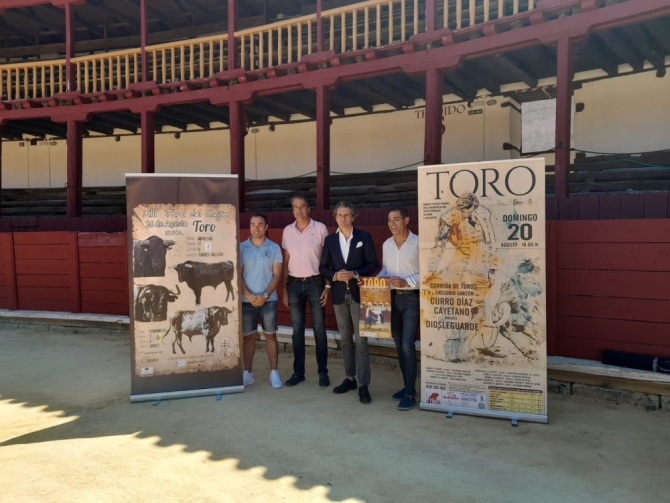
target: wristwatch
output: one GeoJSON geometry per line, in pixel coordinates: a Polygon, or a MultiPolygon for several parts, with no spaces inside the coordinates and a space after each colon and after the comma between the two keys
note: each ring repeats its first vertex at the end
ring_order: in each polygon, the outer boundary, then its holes
{"type": "Polygon", "coordinates": [[[357,271],[354,271],[354,277],[357,281],[358,279],[359,281],[360,277],[357,271]]]}
{"type": "Polygon", "coordinates": [[[266,302],[270,297],[272,295],[266,292],[264,295],[266,302]]]}

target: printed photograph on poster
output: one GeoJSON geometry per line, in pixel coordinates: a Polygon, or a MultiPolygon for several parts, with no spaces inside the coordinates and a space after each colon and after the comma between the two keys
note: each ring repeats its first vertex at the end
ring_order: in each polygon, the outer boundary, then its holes
{"type": "Polygon", "coordinates": [[[237,281],[236,210],[233,205],[188,205],[151,204],[137,206],[132,213],[133,265],[133,304],[136,375],[145,377],[194,372],[226,370],[234,368],[240,363],[238,295],[236,289],[237,281]]]}
{"type": "Polygon", "coordinates": [[[425,391],[423,401],[427,403],[479,409],[504,410],[544,414],[546,401],[546,336],[544,159],[524,159],[520,160],[426,167],[419,170],[419,178],[422,334],[422,374],[425,391]]]}
{"type": "Polygon", "coordinates": [[[360,287],[360,335],[363,337],[386,338],[388,339],[392,338],[391,327],[391,293],[390,284],[387,278],[381,278],[367,277],[361,279],[363,283],[360,287]]]}

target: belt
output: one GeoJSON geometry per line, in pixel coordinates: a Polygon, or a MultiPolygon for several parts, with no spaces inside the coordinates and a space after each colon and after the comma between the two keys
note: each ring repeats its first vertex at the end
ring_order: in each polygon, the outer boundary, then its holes
{"type": "Polygon", "coordinates": [[[300,281],[303,282],[309,280],[316,279],[321,277],[321,275],[316,275],[308,277],[301,278],[288,275],[288,280],[296,281],[300,281]]]}
{"type": "Polygon", "coordinates": [[[396,289],[393,289],[391,290],[392,294],[403,295],[408,295],[409,293],[418,292],[420,291],[417,289],[411,289],[407,290],[407,289],[400,290],[396,289]]]}

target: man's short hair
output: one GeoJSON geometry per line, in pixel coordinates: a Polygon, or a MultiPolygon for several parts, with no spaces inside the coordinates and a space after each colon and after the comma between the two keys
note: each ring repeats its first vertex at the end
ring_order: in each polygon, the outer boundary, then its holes
{"type": "Polygon", "coordinates": [[[337,203],[333,211],[334,216],[336,217],[337,215],[337,211],[342,208],[346,208],[350,210],[351,211],[351,215],[355,218],[357,214],[355,208],[353,204],[345,200],[342,200],[337,203]]]}
{"type": "Polygon", "coordinates": [[[410,216],[409,212],[406,207],[399,206],[395,206],[390,209],[389,213],[394,212],[398,212],[400,213],[402,218],[409,218],[410,216]]]}
{"type": "Polygon", "coordinates": [[[262,218],[267,226],[268,223],[268,220],[265,214],[261,213],[256,213],[252,215],[251,218],[262,218]]]}
{"type": "Polygon", "coordinates": [[[308,197],[302,194],[298,193],[291,197],[290,202],[292,207],[296,200],[302,200],[307,204],[308,208],[310,205],[308,197]]]}

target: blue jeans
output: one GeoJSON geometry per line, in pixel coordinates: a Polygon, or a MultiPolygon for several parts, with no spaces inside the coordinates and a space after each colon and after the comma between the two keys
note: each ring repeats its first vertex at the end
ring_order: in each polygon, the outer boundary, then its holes
{"type": "Polygon", "coordinates": [[[243,336],[248,336],[257,333],[259,319],[261,324],[263,333],[271,335],[277,333],[277,301],[267,301],[262,307],[256,307],[248,302],[242,302],[242,322],[243,336]]]}
{"type": "Polygon", "coordinates": [[[397,350],[399,362],[404,381],[405,395],[416,396],[417,364],[417,359],[415,345],[416,337],[419,325],[420,308],[419,291],[404,291],[400,293],[392,293],[392,312],[391,329],[397,350]]]}
{"type": "Polygon", "coordinates": [[[325,308],[321,306],[320,299],[325,287],[324,277],[320,277],[303,280],[295,280],[290,277],[287,281],[288,287],[289,303],[293,328],[292,338],[294,355],[294,373],[301,376],[305,376],[305,331],[306,309],[307,303],[309,303],[316,346],[316,355],[319,375],[328,375],[327,364],[328,351],[325,324],[325,308]]]}

